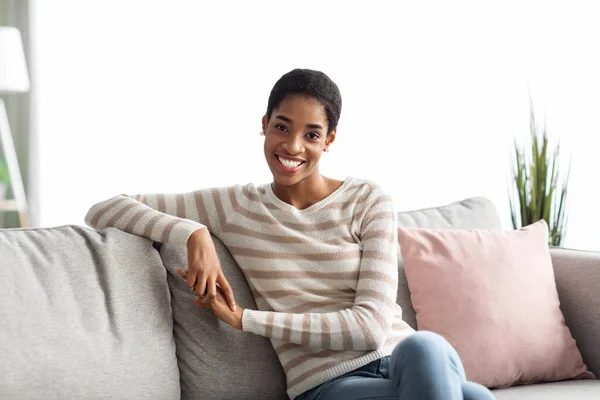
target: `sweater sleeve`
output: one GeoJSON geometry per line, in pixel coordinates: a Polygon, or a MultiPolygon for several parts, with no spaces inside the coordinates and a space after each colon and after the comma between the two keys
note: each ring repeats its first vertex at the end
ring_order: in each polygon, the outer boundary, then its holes
{"type": "Polygon", "coordinates": [[[360,209],[353,218],[358,219],[359,237],[362,248],[354,306],[335,312],[298,314],[245,309],[243,314],[242,321],[243,330],[271,338],[302,345],[317,350],[374,350],[383,346],[391,329],[398,285],[397,252],[397,221],[391,197],[376,187],[359,203],[360,209]]]}
{"type": "Polygon", "coordinates": [[[226,216],[234,213],[236,187],[223,187],[206,189],[178,194],[146,194],[130,195],[122,194],[96,204],[89,209],[84,219],[87,225],[97,230],[108,227],[112,227],[159,242],[186,245],[189,237],[194,231],[204,228],[208,228],[209,232],[219,237],[226,222],[226,216]]]}

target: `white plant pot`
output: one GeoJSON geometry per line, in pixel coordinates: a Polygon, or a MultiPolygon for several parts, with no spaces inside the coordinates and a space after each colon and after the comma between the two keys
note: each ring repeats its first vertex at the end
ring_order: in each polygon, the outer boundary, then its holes
{"type": "Polygon", "coordinates": [[[1,182],[0,183],[0,201],[5,200],[7,191],[7,187],[5,183],[1,182]]]}

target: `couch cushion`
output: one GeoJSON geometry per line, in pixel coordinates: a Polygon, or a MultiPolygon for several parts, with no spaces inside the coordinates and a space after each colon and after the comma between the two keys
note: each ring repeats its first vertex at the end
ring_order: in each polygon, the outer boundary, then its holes
{"type": "MultiPolygon", "coordinates": [[[[500,219],[493,203],[485,198],[478,197],[467,199],[438,207],[402,212],[398,213],[398,227],[432,228],[439,229],[445,228],[468,229],[501,229],[500,219]]],[[[416,323],[415,312],[411,301],[410,292],[405,274],[403,261],[398,247],[399,276],[398,281],[397,303],[401,306],[403,313],[403,320],[416,330],[416,323]]]]}
{"type": "Polygon", "coordinates": [[[489,199],[481,197],[473,197],[441,206],[398,213],[398,225],[404,227],[427,228],[439,229],[446,228],[471,229],[501,229],[501,223],[496,209],[494,205],[489,199]]]}
{"type": "Polygon", "coordinates": [[[578,377],[595,378],[589,373],[561,312],[548,245],[548,226],[544,219],[518,230],[478,230],[399,228],[398,236],[414,307],[417,312],[418,329],[428,330],[441,334],[455,347],[463,362],[468,379],[490,387],[501,387],[547,381],[556,381],[578,377]]]}
{"type": "MultiPolygon", "coordinates": [[[[166,244],[161,244],[160,253],[168,273],[168,281],[171,292],[174,323],[174,336],[176,342],[181,381],[181,400],[264,399],[287,399],[285,375],[271,344],[267,338],[233,329],[208,310],[196,308],[193,304],[195,297],[182,279],[177,275],[176,270],[182,268],[187,270],[187,251],[185,246],[166,244]]],[[[219,239],[212,236],[222,269],[232,288],[237,304],[244,308],[257,309],[249,287],[241,271],[228,251],[219,239]]]]}
{"type": "Polygon", "coordinates": [[[561,305],[566,321],[575,339],[584,359],[590,370],[600,377],[600,252],[596,252],[566,249],[552,247],[551,252],[557,288],[561,305]]]}
{"type": "Polygon", "coordinates": [[[79,225],[47,228],[0,230],[0,399],[158,399],[179,399],[180,391],[172,328],[170,300],[165,271],[158,253],[149,240],[109,228],[99,233],[79,225]]]}
{"type": "Polygon", "coordinates": [[[539,384],[523,386],[517,386],[505,389],[493,390],[492,392],[497,400],[591,400],[595,400],[600,399],[600,380],[587,380],[585,381],[569,381],[539,384]]]}

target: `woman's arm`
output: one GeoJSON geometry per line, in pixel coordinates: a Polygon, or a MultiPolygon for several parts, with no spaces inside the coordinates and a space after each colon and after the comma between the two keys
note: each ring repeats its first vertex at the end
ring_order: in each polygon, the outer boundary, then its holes
{"type": "Polygon", "coordinates": [[[96,204],[91,207],[85,217],[86,224],[97,230],[108,227],[112,227],[159,242],[186,245],[191,234],[199,229],[206,228],[215,236],[219,237],[226,222],[226,216],[233,214],[232,197],[234,193],[234,187],[228,188],[213,188],[178,194],[156,194],[128,195],[122,194],[96,204]]]}
{"type": "Polygon", "coordinates": [[[396,298],[398,273],[397,264],[397,222],[391,198],[376,188],[364,199],[365,211],[361,222],[360,237],[363,245],[355,301],[352,307],[337,312],[297,314],[251,310],[247,309],[243,311],[242,324],[243,330],[263,336],[306,346],[315,349],[352,350],[374,350],[382,346],[385,342],[391,327],[396,298]]]}
{"type": "Polygon", "coordinates": [[[188,261],[187,284],[196,295],[203,296],[202,302],[209,303],[216,297],[218,283],[223,289],[230,308],[236,310],[234,295],[228,282],[222,271],[210,233],[220,236],[229,216],[234,215],[235,187],[207,189],[180,194],[151,194],[130,196],[126,195],[117,196],[92,206],[85,217],[85,223],[98,230],[109,226],[156,241],[177,244],[186,245],[188,261]]]}

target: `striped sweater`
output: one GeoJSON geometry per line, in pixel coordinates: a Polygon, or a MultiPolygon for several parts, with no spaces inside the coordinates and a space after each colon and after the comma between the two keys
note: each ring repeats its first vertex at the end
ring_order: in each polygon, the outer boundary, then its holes
{"type": "Polygon", "coordinates": [[[92,206],[84,220],[92,228],[114,227],[156,241],[185,245],[192,232],[205,227],[223,242],[239,265],[254,295],[258,310],[245,309],[242,320],[243,330],[269,338],[285,372],[287,380],[287,393],[291,399],[320,384],[390,354],[397,343],[414,331],[402,319],[402,311],[396,303],[397,281],[397,222],[391,198],[377,184],[349,176],[337,190],[324,199],[306,209],[298,209],[276,197],[270,184],[258,185],[251,184],[201,190],[179,194],[120,195],[92,206]]]}

